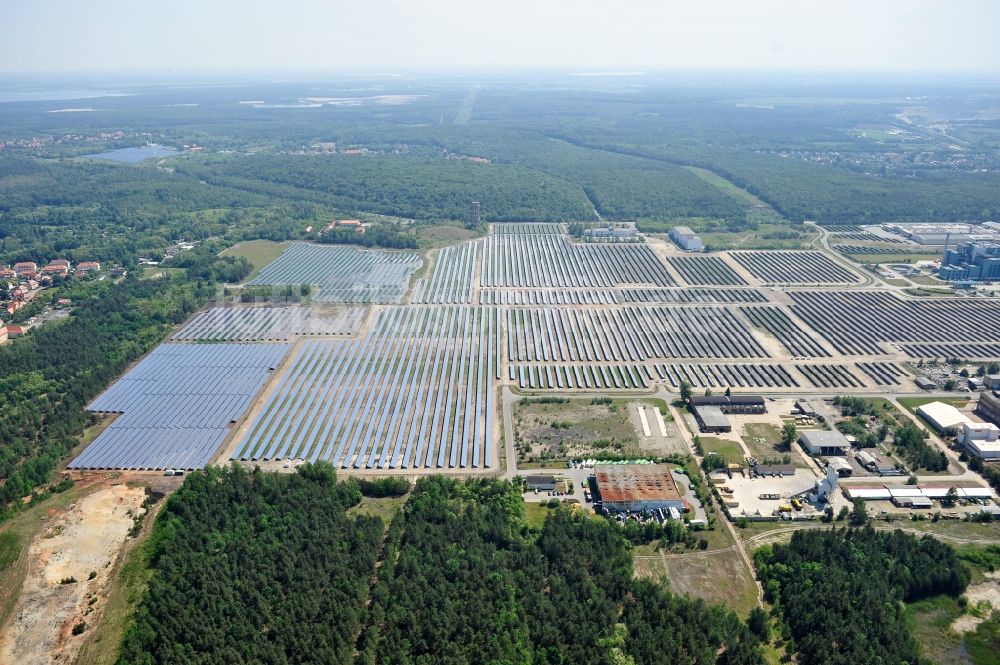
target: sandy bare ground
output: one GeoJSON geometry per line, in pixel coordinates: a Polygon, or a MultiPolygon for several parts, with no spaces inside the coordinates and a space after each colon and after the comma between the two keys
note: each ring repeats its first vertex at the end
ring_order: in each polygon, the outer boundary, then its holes
{"type": "Polygon", "coordinates": [[[952,625],[952,631],[961,634],[972,631],[994,611],[1000,610],[1000,571],[986,574],[987,579],[980,583],[968,586],[965,594],[968,599],[968,607],[979,609],[978,616],[967,613],[957,618],[952,625]]]}
{"type": "Polygon", "coordinates": [[[29,547],[30,567],[21,590],[13,618],[0,635],[0,663],[68,663],[73,661],[82,640],[71,635],[72,627],[82,621],[93,624],[101,606],[113,563],[124,545],[134,515],[140,513],[144,495],[143,488],[118,484],[98,490],[82,498],[41,533],[29,547]],[[76,583],[60,584],[65,578],[76,578],[76,583]],[[93,580],[88,579],[92,571],[97,573],[93,580]],[[89,605],[91,597],[98,599],[89,605]]]}

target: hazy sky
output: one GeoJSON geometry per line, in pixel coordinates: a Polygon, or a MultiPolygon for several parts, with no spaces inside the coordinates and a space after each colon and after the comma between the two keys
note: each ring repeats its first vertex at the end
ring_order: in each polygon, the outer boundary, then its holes
{"type": "Polygon", "coordinates": [[[433,68],[468,70],[480,68],[779,69],[1000,71],[1000,0],[267,0],[0,0],[0,72],[71,70],[273,70],[311,68],[369,71],[433,68]]]}

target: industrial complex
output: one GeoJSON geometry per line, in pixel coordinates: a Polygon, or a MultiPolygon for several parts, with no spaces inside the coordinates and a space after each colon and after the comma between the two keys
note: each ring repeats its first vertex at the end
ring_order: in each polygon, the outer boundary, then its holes
{"type": "Polygon", "coordinates": [[[526,475],[529,496],[550,498],[583,484],[586,506],[617,514],[658,515],[660,519],[702,520],[707,496],[695,497],[692,476],[699,466],[715,500],[731,519],[817,519],[858,499],[885,503],[884,510],[990,510],[994,494],[971,464],[1000,464],[1000,366],[1000,301],[976,296],[916,296],[845,258],[835,244],[838,233],[852,242],[936,247],[943,279],[974,267],[962,279],[990,280],[999,257],[991,244],[1000,231],[992,226],[950,228],[897,225],[830,230],[831,248],[705,252],[703,242],[689,227],[674,228],[668,238],[640,234],[634,224],[615,223],[583,230],[575,239],[561,223],[490,224],[486,236],[425,253],[370,250],[293,242],[247,284],[253,289],[311,285],[311,296],[284,306],[222,302],[195,314],[173,337],[89,406],[95,412],[121,415],[70,464],[73,469],[177,470],[230,461],[280,470],[320,459],[353,474],[518,474],[512,406],[520,399],[557,395],[556,404],[652,398],[666,406],[635,409],[630,435],[649,454],[631,464],[600,463],[609,443],[567,476],[568,453],[526,475]],[[895,431],[908,423],[920,428],[922,440],[895,441],[895,431]],[[198,378],[198,396],[182,394],[179,377],[198,378]],[[163,398],[182,405],[179,409],[163,408],[163,398]],[[687,457],[699,464],[679,467],[687,457]]]}

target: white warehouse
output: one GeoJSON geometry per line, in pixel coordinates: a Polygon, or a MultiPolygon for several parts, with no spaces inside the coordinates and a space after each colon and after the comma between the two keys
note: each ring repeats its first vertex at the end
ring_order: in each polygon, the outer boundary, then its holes
{"type": "Polygon", "coordinates": [[[956,437],[957,444],[964,446],[969,453],[983,459],[1000,459],[1000,428],[991,423],[964,423],[958,426],[956,437]]]}
{"type": "Polygon", "coordinates": [[[681,248],[688,251],[698,252],[703,251],[704,247],[701,238],[697,236],[693,230],[685,226],[679,226],[671,229],[669,233],[670,238],[681,248]]]}
{"type": "Polygon", "coordinates": [[[969,418],[954,406],[941,402],[933,402],[921,406],[916,409],[917,413],[928,421],[938,433],[951,435],[956,433],[960,425],[972,422],[969,418]]]}

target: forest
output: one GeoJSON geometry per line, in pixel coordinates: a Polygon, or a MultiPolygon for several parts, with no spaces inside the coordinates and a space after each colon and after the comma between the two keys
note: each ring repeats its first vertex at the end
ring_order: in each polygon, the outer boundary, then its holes
{"type": "Polygon", "coordinates": [[[236,465],[226,469],[212,468],[191,475],[169,500],[159,516],[149,544],[153,575],[124,641],[118,663],[132,665],[147,663],[351,663],[354,639],[362,620],[372,574],[382,545],[383,525],[379,517],[349,516],[347,510],[360,501],[361,494],[355,483],[338,483],[331,465],[300,466],[295,474],[249,472],[236,465]]]}
{"type": "Polygon", "coordinates": [[[905,619],[904,604],[941,594],[958,597],[969,583],[970,573],[951,547],[928,535],[918,538],[898,530],[890,532],[878,531],[869,526],[861,528],[796,530],[787,546],[779,544],[762,548],[754,554],[755,564],[764,587],[765,599],[774,606],[773,613],[781,622],[781,634],[788,652],[794,652],[800,665],[853,665],[859,663],[925,663],[905,619]]]}
{"type": "Polygon", "coordinates": [[[468,220],[472,201],[480,201],[483,218],[493,221],[557,221],[594,218],[589,202],[580,187],[539,170],[508,164],[482,164],[431,156],[389,154],[369,156],[345,156],[263,155],[226,159],[189,160],[178,165],[178,171],[228,189],[240,189],[251,193],[323,205],[347,211],[363,211],[416,220],[468,220]]]}
{"type": "MultiPolygon", "coordinates": [[[[730,610],[673,595],[660,585],[633,579],[631,548],[613,526],[565,507],[552,511],[541,529],[528,528],[519,491],[510,483],[496,479],[460,481],[437,476],[419,479],[404,507],[387,526],[377,518],[349,512],[363,491],[356,480],[338,483],[332,466],[303,464],[292,475],[214,468],[191,474],[158,517],[150,541],[153,576],[125,638],[119,663],[300,662],[349,663],[624,663],[690,663],[763,664],[756,638],[730,610]]],[[[368,487],[369,492],[392,494],[403,487],[368,487]]]]}
{"type": "Polygon", "coordinates": [[[304,227],[334,214],[324,207],[207,185],[192,177],[153,168],[115,165],[85,161],[44,161],[20,157],[0,157],[0,264],[26,260],[45,263],[57,257],[78,261],[93,260],[133,267],[141,255],[160,259],[166,247],[181,239],[194,240],[225,236],[231,243],[246,239],[263,238],[279,241],[302,236],[304,227]]]}

